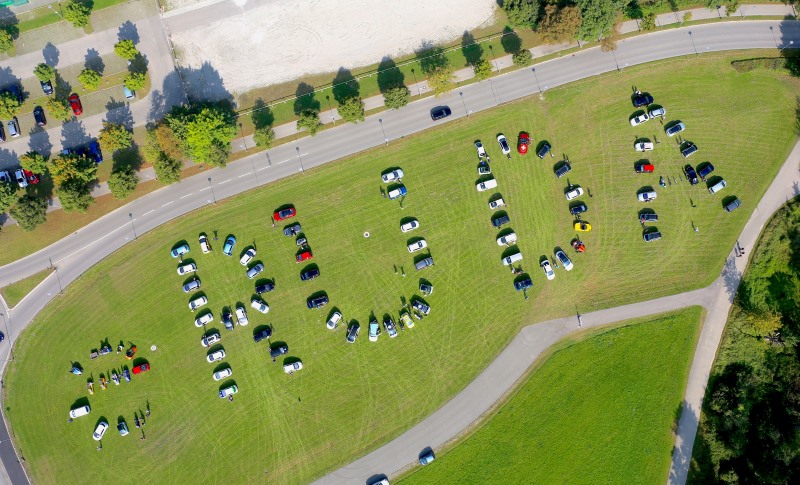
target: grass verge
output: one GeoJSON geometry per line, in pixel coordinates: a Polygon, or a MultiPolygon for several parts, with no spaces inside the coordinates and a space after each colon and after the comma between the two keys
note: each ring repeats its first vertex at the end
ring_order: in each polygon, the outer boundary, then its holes
{"type": "Polygon", "coordinates": [[[0,289],[0,293],[9,308],[13,308],[15,306],[34,288],[52,273],[52,269],[47,269],[31,276],[1,288],[0,289]]]}

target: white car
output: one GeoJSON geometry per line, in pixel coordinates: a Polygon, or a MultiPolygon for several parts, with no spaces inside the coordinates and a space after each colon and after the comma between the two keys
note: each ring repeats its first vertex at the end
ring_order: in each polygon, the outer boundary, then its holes
{"type": "Polygon", "coordinates": [[[199,237],[199,241],[201,248],[202,252],[205,254],[211,252],[211,246],[209,245],[207,237],[205,233],[201,233],[199,237]]]}
{"type": "Polygon", "coordinates": [[[332,330],[336,328],[341,320],[342,320],[342,315],[340,312],[336,311],[328,320],[326,324],[327,328],[332,330]]]}
{"type": "Polygon", "coordinates": [[[497,180],[493,178],[488,180],[487,181],[476,184],[476,188],[478,192],[482,192],[497,187],[497,180]]]}
{"type": "Polygon", "coordinates": [[[540,263],[540,265],[544,272],[548,280],[553,280],[555,277],[555,273],[550,263],[546,258],[545,260],[540,263]]]}
{"type": "Polygon", "coordinates": [[[421,250],[427,247],[427,243],[426,240],[422,239],[418,241],[408,245],[407,248],[409,252],[409,253],[413,253],[417,251],[421,250]]]}
{"type": "Polygon", "coordinates": [[[516,233],[513,232],[497,238],[496,242],[500,246],[509,246],[517,242],[517,237],[516,233]]]}
{"type": "Polygon", "coordinates": [[[651,118],[645,113],[642,114],[631,119],[630,122],[631,126],[635,127],[649,120],[651,118]]]}
{"type": "Polygon", "coordinates": [[[497,140],[500,146],[501,150],[501,152],[505,155],[510,158],[510,156],[511,150],[509,146],[506,137],[502,134],[497,135],[497,140]]]}
{"type": "Polygon", "coordinates": [[[480,159],[487,157],[487,154],[481,142],[480,141],[476,141],[475,143],[475,147],[479,158],[480,159]]]}
{"type": "Polygon", "coordinates": [[[232,375],[232,368],[228,367],[226,368],[221,370],[213,373],[213,378],[215,381],[219,381],[228,377],[232,375]]]}
{"type": "Polygon", "coordinates": [[[213,313],[209,312],[202,315],[195,319],[195,323],[196,327],[202,327],[207,324],[214,320],[213,313]]]}
{"type": "Polygon", "coordinates": [[[241,258],[240,260],[240,264],[245,267],[248,266],[249,262],[256,256],[256,250],[253,248],[249,248],[244,254],[241,258]]]}
{"type": "Polygon", "coordinates": [[[569,189],[570,189],[565,195],[567,200],[572,200],[583,195],[584,192],[582,188],[577,186],[570,186],[569,189]]]}
{"type": "Polygon", "coordinates": [[[382,175],[382,180],[384,183],[388,183],[401,180],[404,175],[403,169],[397,169],[382,175]]]}
{"type": "Polygon", "coordinates": [[[0,183],[12,183],[12,179],[10,173],[7,171],[0,171],[0,183]]]}
{"type": "Polygon", "coordinates": [[[418,221],[418,220],[414,219],[400,226],[401,232],[405,233],[413,230],[421,226],[418,221]]]}
{"type": "Polygon", "coordinates": [[[189,302],[189,307],[191,311],[195,311],[199,308],[208,303],[208,300],[206,296],[201,296],[189,302]]]}
{"type": "Polygon", "coordinates": [[[634,146],[635,150],[639,152],[652,151],[654,148],[654,143],[647,141],[641,141],[643,142],[638,142],[634,144],[634,146]]]}
{"type": "Polygon", "coordinates": [[[269,306],[263,301],[259,299],[255,298],[251,300],[251,307],[256,310],[262,313],[263,314],[265,314],[269,312],[269,306]]]}
{"type": "Polygon", "coordinates": [[[21,189],[27,187],[28,183],[27,179],[22,169],[18,169],[20,170],[15,171],[15,176],[17,183],[21,189]]]}
{"type": "Polygon", "coordinates": [[[573,264],[566,254],[562,250],[558,250],[555,254],[556,257],[566,271],[573,269],[573,264]]]}
{"type": "Polygon", "coordinates": [[[107,422],[103,421],[101,421],[97,426],[93,434],[93,439],[97,441],[100,441],[103,437],[109,426],[107,422]]]}
{"type": "Polygon", "coordinates": [[[654,191],[651,191],[647,192],[643,192],[638,194],[637,197],[639,201],[644,202],[648,202],[657,198],[657,193],[654,191]]]}
{"type": "Polygon", "coordinates": [[[284,365],[283,368],[285,373],[290,373],[301,370],[303,366],[302,362],[294,362],[296,363],[292,363],[284,365]]]}
{"type": "Polygon", "coordinates": [[[201,346],[208,348],[208,347],[221,341],[221,337],[219,333],[213,333],[213,334],[205,336],[201,338],[201,346]]]}
{"type": "Polygon", "coordinates": [[[207,362],[212,363],[224,359],[226,355],[226,354],[223,348],[212,353],[207,355],[207,362]]]}
{"type": "Polygon", "coordinates": [[[243,306],[237,306],[235,312],[235,313],[237,320],[238,325],[246,326],[249,323],[245,309],[243,306]]]}
{"type": "Polygon", "coordinates": [[[193,263],[188,263],[177,268],[177,274],[180,275],[184,275],[195,272],[197,270],[197,266],[193,263]]]}
{"type": "Polygon", "coordinates": [[[71,410],[69,413],[70,418],[77,418],[86,415],[90,413],[91,409],[89,405],[85,405],[71,410]]]}
{"type": "Polygon", "coordinates": [[[494,210],[495,209],[506,206],[506,204],[502,198],[501,198],[488,202],[488,204],[490,209],[494,210]]]}
{"type": "Polygon", "coordinates": [[[649,114],[650,118],[661,117],[663,118],[666,114],[666,111],[664,107],[659,107],[661,108],[657,108],[650,110],[649,114]]]}

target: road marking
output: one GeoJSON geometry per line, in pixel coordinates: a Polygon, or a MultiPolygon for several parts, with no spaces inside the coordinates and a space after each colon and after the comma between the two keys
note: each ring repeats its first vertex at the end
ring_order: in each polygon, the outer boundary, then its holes
{"type": "Polygon", "coordinates": [[[279,165],[292,160],[293,159],[287,159],[289,160],[280,161],[282,162],[277,162],[277,165],[279,165]]]}
{"type": "Polygon", "coordinates": [[[263,167],[256,170],[258,171],[261,171],[266,169],[269,168],[268,166],[267,167],[263,167]]]}
{"type": "Polygon", "coordinates": [[[232,180],[230,179],[229,179],[219,182],[220,185],[228,182],[232,180]]]}
{"type": "Polygon", "coordinates": [[[183,196],[180,197],[180,199],[187,198],[185,197],[189,197],[193,194],[190,193],[188,194],[187,194],[183,196]]]}
{"type": "Polygon", "coordinates": [[[162,205],[161,207],[164,207],[173,203],[174,201],[175,200],[171,201],[170,201],[162,205]]]}
{"type": "Polygon", "coordinates": [[[126,222],[126,223],[119,227],[109,232],[103,236],[95,240],[91,243],[87,245],[82,248],[75,251],[74,252],[55,261],[54,260],[54,264],[57,264],[94,245],[98,243],[114,233],[119,230],[130,226],[130,222],[126,222]]]}
{"type": "Polygon", "coordinates": [[[211,188],[208,186],[206,187],[204,187],[199,190],[201,191],[208,190],[211,188]]]}
{"type": "Polygon", "coordinates": [[[145,216],[155,211],[153,210],[151,210],[147,212],[142,215],[145,216]]]}
{"type": "Polygon", "coordinates": [[[244,174],[243,174],[239,176],[238,177],[238,178],[242,178],[248,176],[246,175],[250,175],[246,173],[244,174]]]}

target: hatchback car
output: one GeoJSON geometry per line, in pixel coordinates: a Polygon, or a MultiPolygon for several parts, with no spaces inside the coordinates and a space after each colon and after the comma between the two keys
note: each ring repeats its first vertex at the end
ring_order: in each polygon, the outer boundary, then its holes
{"type": "Polygon", "coordinates": [[[215,381],[219,381],[232,375],[232,368],[228,367],[213,373],[213,378],[215,381]]]}
{"type": "Polygon", "coordinates": [[[414,327],[414,323],[412,318],[411,317],[408,312],[404,311],[400,313],[400,322],[408,328],[412,328],[414,327]]]}
{"type": "Polygon", "coordinates": [[[659,108],[651,109],[648,114],[650,118],[662,117],[663,118],[666,114],[666,109],[663,107],[657,107],[659,108]]]}
{"type": "Polygon", "coordinates": [[[137,375],[148,371],[150,370],[150,366],[149,363],[145,363],[140,365],[135,366],[132,370],[133,374],[137,375]]]}
{"type": "Polygon", "coordinates": [[[269,306],[262,300],[255,298],[254,297],[251,301],[251,307],[256,310],[262,313],[263,314],[265,314],[269,312],[269,306]]]}
{"type": "Polygon", "coordinates": [[[734,198],[733,200],[724,206],[724,208],[727,212],[731,212],[735,210],[739,207],[741,206],[741,202],[738,198],[734,198]]]}
{"type": "Polygon", "coordinates": [[[429,305],[425,304],[423,301],[416,299],[412,302],[412,308],[420,313],[424,315],[428,315],[429,314],[431,309],[429,305]]]}
{"type": "Polygon", "coordinates": [[[513,232],[506,234],[497,238],[496,241],[499,246],[509,246],[517,242],[517,234],[513,232]]]}
{"type": "Polygon", "coordinates": [[[221,320],[226,330],[231,331],[234,329],[233,315],[228,309],[224,309],[221,315],[221,320]]]}
{"type": "Polygon", "coordinates": [[[476,188],[478,192],[483,192],[497,187],[497,180],[493,178],[483,182],[481,182],[476,184],[476,188]]]}
{"type": "Polygon", "coordinates": [[[293,206],[282,210],[276,210],[273,215],[274,221],[282,221],[296,216],[296,210],[293,206]]]}
{"type": "Polygon", "coordinates": [[[196,327],[202,327],[213,321],[213,314],[210,312],[201,315],[195,319],[195,323],[196,327]]]}
{"type": "Polygon", "coordinates": [[[247,271],[247,275],[248,279],[252,279],[259,274],[264,270],[264,266],[263,264],[259,262],[247,271]]]}
{"type": "Polygon", "coordinates": [[[373,342],[377,341],[379,336],[381,332],[380,327],[377,321],[373,319],[369,324],[369,341],[373,342]]]}
{"type": "Polygon", "coordinates": [[[679,133],[685,130],[686,128],[685,124],[681,122],[679,122],[667,128],[665,128],[665,133],[670,137],[674,136],[679,133]]]}
{"type": "Polygon", "coordinates": [[[207,237],[205,233],[201,233],[199,236],[199,243],[201,247],[202,252],[205,254],[211,252],[211,247],[208,241],[207,237]]]}
{"type": "Polygon", "coordinates": [[[507,156],[510,160],[510,156],[511,150],[509,146],[506,138],[503,134],[499,134],[498,136],[497,134],[497,140],[503,154],[507,156]]]}
{"type": "Polygon", "coordinates": [[[424,281],[420,281],[419,288],[420,292],[424,295],[431,295],[433,292],[433,285],[429,283],[424,281]]]}
{"type": "Polygon", "coordinates": [[[430,112],[432,120],[436,121],[444,118],[450,116],[452,112],[450,108],[446,106],[440,106],[442,107],[437,107],[431,110],[430,112]]]}
{"type": "Polygon", "coordinates": [[[653,143],[649,141],[639,141],[641,142],[636,142],[634,145],[634,149],[639,152],[652,151],[654,148],[654,143],[653,143]]]}
{"type": "Polygon", "coordinates": [[[238,325],[245,326],[249,324],[249,320],[248,320],[245,308],[241,304],[236,307],[235,313],[237,320],[238,325]]]}
{"type": "Polygon", "coordinates": [[[184,244],[175,248],[171,250],[171,257],[176,258],[183,255],[184,254],[188,253],[190,248],[188,244],[184,244]]]}
{"type": "Polygon", "coordinates": [[[0,122],[0,142],[5,142],[6,140],[5,132],[3,126],[2,122],[0,122]]]}
{"type": "Polygon", "coordinates": [[[420,240],[410,244],[408,244],[407,248],[409,253],[413,253],[423,249],[427,247],[427,243],[425,239],[420,240]]]}
{"type": "Polygon", "coordinates": [[[499,228],[506,224],[510,222],[510,218],[506,215],[501,215],[503,216],[498,216],[493,218],[491,221],[493,226],[497,228],[499,228]]]}
{"type": "Polygon", "coordinates": [[[560,165],[555,169],[553,170],[558,179],[564,176],[571,171],[571,166],[569,162],[564,162],[564,163],[560,165]]]}
{"type": "Polygon", "coordinates": [[[234,248],[236,244],[236,238],[232,235],[231,235],[226,238],[223,249],[223,253],[227,256],[231,256],[233,252],[234,248]]]}
{"type": "Polygon", "coordinates": [[[644,213],[639,215],[639,221],[642,225],[643,224],[650,222],[658,222],[658,215],[655,213],[644,213]]]}
{"type": "Polygon", "coordinates": [[[551,145],[549,143],[545,142],[542,146],[537,153],[538,158],[542,159],[549,153],[551,149],[551,145]]]}
{"type": "Polygon", "coordinates": [[[638,108],[646,106],[653,103],[654,99],[651,95],[644,93],[639,93],[632,99],[633,106],[638,108]]]}
{"type": "Polygon", "coordinates": [[[419,220],[414,219],[400,225],[401,232],[405,233],[413,230],[419,227],[420,225],[418,221],[419,220]]]}
{"type": "Polygon", "coordinates": [[[301,370],[303,368],[303,364],[300,362],[295,362],[293,363],[285,364],[283,367],[284,372],[288,374],[301,370]]]}
{"type": "Polygon", "coordinates": [[[129,430],[125,421],[122,421],[118,423],[117,428],[120,435],[121,436],[125,436],[129,434],[129,430]]]}
{"type": "Polygon", "coordinates": [[[224,350],[225,349],[220,349],[216,351],[208,354],[207,357],[207,362],[210,363],[216,362],[221,360],[225,358],[226,354],[224,350]]]}
{"type": "Polygon", "coordinates": [[[634,127],[639,125],[649,120],[651,118],[645,113],[641,113],[641,114],[630,119],[630,124],[634,127]]]}
{"type": "Polygon", "coordinates": [[[36,174],[35,174],[28,170],[24,169],[23,168],[23,173],[27,179],[28,183],[34,185],[39,183],[40,181],[40,177],[36,174]]]}
{"type": "Polygon", "coordinates": [[[51,80],[47,79],[49,80],[43,81],[40,80],[40,86],[44,94],[48,96],[52,95],[54,91],[53,88],[51,80]]]}
{"type": "Polygon", "coordinates": [[[428,257],[420,260],[415,263],[415,269],[419,271],[434,265],[434,261],[432,257],[428,257]]]}
{"type": "Polygon", "coordinates": [[[575,231],[582,232],[590,232],[592,228],[591,224],[585,221],[579,220],[574,222],[573,227],[575,231]]]}
{"type": "Polygon", "coordinates": [[[307,307],[310,309],[316,309],[321,308],[328,304],[329,300],[326,295],[323,295],[312,298],[307,299],[307,307]]]}
{"type": "Polygon", "coordinates": [[[222,398],[227,398],[232,395],[238,393],[238,386],[234,384],[219,391],[219,397],[222,398]]]}
{"type": "Polygon", "coordinates": [[[12,180],[10,173],[7,171],[0,171],[0,183],[13,183],[12,180]]]}
{"type": "Polygon", "coordinates": [[[255,287],[255,292],[258,294],[269,292],[273,290],[275,286],[274,283],[270,282],[266,282],[255,287]]]}
{"type": "Polygon", "coordinates": [[[487,175],[491,174],[491,167],[487,161],[483,160],[478,164],[478,175],[487,175]]]}
{"type": "Polygon", "coordinates": [[[588,207],[585,203],[581,202],[579,204],[572,206],[569,210],[570,214],[574,216],[588,211],[588,207]]]}
{"type": "Polygon", "coordinates": [[[196,298],[190,302],[189,303],[189,307],[191,311],[195,311],[199,308],[203,306],[208,303],[208,300],[206,296],[201,296],[197,298],[196,298]]]}
{"type": "Polygon", "coordinates": [[[706,181],[706,178],[714,171],[715,167],[711,163],[707,162],[698,168],[698,172],[697,173],[700,178],[704,181],[706,181]]]}
{"type": "Polygon", "coordinates": [[[24,189],[24,188],[28,186],[28,182],[22,169],[20,169],[15,171],[15,178],[19,187],[24,189]]]}
{"type": "Polygon", "coordinates": [[[568,200],[572,200],[580,196],[584,193],[582,188],[578,186],[569,185],[568,190],[565,194],[566,199],[568,200]]]}
{"type": "Polygon", "coordinates": [[[404,173],[402,169],[397,169],[390,172],[386,173],[382,175],[382,181],[385,183],[400,181],[404,177],[404,173]]]}
{"type": "Polygon", "coordinates": [[[638,173],[650,173],[654,172],[654,165],[653,165],[649,163],[640,163],[635,165],[635,172],[638,173]]]}
{"type": "Polygon", "coordinates": [[[256,256],[256,252],[255,248],[249,248],[242,256],[240,259],[240,263],[241,265],[246,267],[252,259],[256,256]]]}
{"type": "Polygon", "coordinates": [[[97,441],[100,441],[103,437],[109,426],[107,422],[103,421],[101,421],[96,427],[93,434],[93,439],[97,441]]]}
{"type": "Polygon", "coordinates": [[[355,343],[356,340],[359,334],[360,329],[360,325],[356,322],[352,323],[347,331],[346,338],[347,343],[355,343]]]}
{"type": "Polygon", "coordinates": [[[11,118],[8,122],[8,129],[10,137],[15,138],[20,136],[20,132],[19,123],[16,116],[11,118]]]}
{"type": "Polygon", "coordinates": [[[480,140],[476,140],[474,144],[478,156],[480,160],[485,159],[483,158],[488,158],[486,151],[480,140]]]}
{"type": "Polygon", "coordinates": [[[188,293],[195,290],[199,289],[201,287],[201,283],[199,279],[198,278],[194,278],[194,279],[190,281],[183,285],[183,289],[184,293],[188,293]]]}
{"type": "Polygon", "coordinates": [[[684,145],[681,149],[681,153],[685,159],[692,155],[698,151],[698,148],[694,143],[688,142],[684,144],[684,145]]]}
{"type": "Polygon", "coordinates": [[[723,179],[720,179],[720,180],[710,187],[708,189],[711,194],[714,194],[725,188],[727,186],[727,182],[723,179]]]}
{"type": "Polygon", "coordinates": [[[305,271],[301,272],[300,277],[301,281],[306,281],[311,280],[319,276],[321,271],[317,268],[312,268],[305,271]]]}
{"type": "Polygon", "coordinates": [[[301,232],[301,225],[298,223],[296,223],[291,225],[284,228],[283,232],[285,236],[293,237],[301,232]]]}
{"type": "Polygon", "coordinates": [[[194,272],[198,269],[197,268],[196,264],[192,263],[188,263],[180,266],[177,269],[177,273],[178,275],[182,275],[189,274],[194,272]]]}
{"type": "Polygon", "coordinates": [[[540,266],[545,274],[547,279],[552,281],[555,277],[555,273],[550,263],[547,259],[544,259],[540,264],[540,266]]]}
{"type": "Polygon", "coordinates": [[[209,347],[221,341],[221,337],[220,334],[215,332],[209,335],[203,336],[201,339],[201,346],[208,348],[209,347]]]}
{"type": "Polygon", "coordinates": [[[298,263],[312,259],[313,259],[313,255],[311,251],[309,250],[305,250],[307,251],[303,251],[296,255],[296,263],[298,263]]]}
{"type": "Polygon", "coordinates": [[[269,352],[272,359],[276,359],[282,355],[283,355],[287,354],[289,350],[288,345],[284,344],[283,345],[279,345],[275,347],[271,347],[269,352]]]}
{"type": "Polygon", "coordinates": [[[124,97],[128,100],[131,100],[135,98],[135,92],[127,87],[123,85],[123,93],[124,97]]]}
{"type": "Polygon", "coordinates": [[[646,242],[650,242],[658,240],[661,238],[661,233],[657,231],[652,231],[648,232],[643,233],[643,240],[646,242]]]}
{"type": "Polygon", "coordinates": [[[435,460],[435,456],[433,452],[434,451],[429,451],[429,452],[419,457],[419,463],[424,466],[429,464],[433,462],[435,460]]]}
{"type": "Polygon", "coordinates": [[[396,325],[392,318],[387,316],[384,320],[383,323],[389,337],[394,339],[398,334],[397,330],[396,325]]]}
{"type": "Polygon", "coordinates": [[[36,106],[33,111],[34,118],[37,125],[41,127],[46,126],[47,122],[45,115],[44,109],[40,106],[36,106]]]}
{"type": "Polygon", "coordinates": [[[489,201],[488,205],[491,210],[498,209],[498,208],[506,206],[506,205],[505,201],[501,198],[500,198],[490,201],[489,201]]]}
{"type": "Polygon", "coordinates": [[[531,278],[524,278],[524,279],[517,281],[514,282],[514,284],[515,290],[520,291],[525,290],[532,287],[533,285],[531,278]]]}
{"type": "Polygon", "coordinates": [[[562,250],[558,250],[554,253],[556,258],[561,264],[566,271],[570,271],[573,267],[573,263],[571,261],[567,256],[562,250]]]}
{"type": "Polygon", "coordinates": [[[71,108],[73,112],[76,116],[81,115],[83,111],[81,102],[78,94],[73,93],[73,94],[69,96],[68,100],[71,108]]]}
{"type": "Polygon", "coordinates": [[[524,155],[527,153],[530,143],[530,135],[526,132],[522,132],[519,134],[517,148],[519,154],[524,155]]]}
{"type": "Polygon", "coordinates": [[[326,326],[327,328],[332,330],[336,328],[341,320],[342,320],[342,314],[337,311],[332,314],[328,320],[327,319],[326,326]]]}
{"type": "Polygon", "coordinates": [[[262,330],[254,334],[253,337],[255,343],[259,343],[261,341],[270,337],[271,337],[272,332],[271,328],[267,327],[262,330]]]}
{"type": "Polygon", "coordinates": [[[642,192],[637,194],[637,197],[639,201],[644,202],[648,202],[656,199],[658,194],[654,191],[645,191],[647,192],[642,192]]]}
{"type": "Polygon", "coordinates": [[[695,170],[691,165],[686,165],[684,168],[684,172],[688,181],[689,181],[691,185],[695,185],[699,183],[699,182],[696,171],[695,170]]]}

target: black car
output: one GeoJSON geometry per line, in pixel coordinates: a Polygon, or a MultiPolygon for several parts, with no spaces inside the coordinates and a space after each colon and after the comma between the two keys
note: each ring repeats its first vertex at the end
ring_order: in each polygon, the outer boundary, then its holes
{"type": "Polygon", "coordinates": [[[435,108],[431,110],[431,118],[435,121],[450,116],[452,113],[451,109],[447,106],[441,106],[435,108]]]}
{"type": "Polygon", "coordinates": [[[640,214],[639,219],[640,223],[645,224],[643,223],[650,222],[657,222],[658,220],[658,215],[655,213],[643,213],[645,214],[640,214]]]}
{"type": "Polygon", "coordinates": [[[715,168],[714,167],[711,163],[707,162],[701,167],[698,167],[698,175],[704,182],[708,176],[709,175],[713,172],[715,168]]]}
{"type": "Polygon", "coordinates": [[[353,323],[348,329],[346,336],[346,340],[350,343],[354,343],[356,340],[358,336],[360,328],[360,325],[357,323],[353,323]]]}
{"type": "Polygon", "coordinates": [[[557,168],[554,171],[557,178],[561,178],[562,177],[571,171],[571,165],[567,162],[565,162],[557,168]]]}
{"type": "Polygon", "coordinates": [[[433,286],[431,284],[427,283],[420,283],[419,285],[419,289],[424,295],[428,295],[432,294],[433,290],[433,286]]]}
{"type": "Polygon", "coordinates": [[[314,268],[301,272],[300,277],[302,281],[312,280],[320,275],[320,270],[316,268],[314,268]]]}
{"type": "Polygon", "coordinates": [[[292,237],[300,233],[301,231],[301,226],[298,222],[288,226],[284,228],[283,232],[285,236],[289,236],[292,237]]]}
{"type": "Polygon", "coordinates": [[[324,307],[330,301],[326,295],[322,295],[314,298],[309,298],[307,301],[307,305],[309,309],[316,309],[324,307]]]}
{"type": "Polygon", "coordinates": [[[685,165],[684,170],[685,174],[691,185],[695,185],[699,183],[699,182],[696,171],[695,170],[691,165],[685,165]]]}
{"type": "Polygon", "coordinates": [[[570,214],[574,216],[588,211],[588,208],[585,203],[582,202],[577,205],[574,206],[569,208],[570,214]]]}
{"type": "Polygon", "coordinates": [[[741,202],[738,198],[734,198],[733,200],[724,206],[724,208],[727,212],[731,212],[735,210],[739,207],[741,206],[741,202]]]}
{"type": "Polygon", "coordinates": [[[41,88],[45,95],[49,96],[53,94],[54,90],[52,84],[50,80],[46,80],[48,81],[40,81],[40,84],[41,88]]]}
{"type": "Polygon", "coordinates": [[[643,234],[643,238],[645,242],[650,242],[655,241],[661,239],[661,233],[657,231],[653,231],[651,232],[647,232],[643,234]]]}
{"type": "Polygon", "coordinates": [[[232,319],[232,315],[230,311],[226,311],[222,313],[222,321],[226,329],[230,331],[234,329],[234,324],[232,319]]]}
{"type": "Polygon", "coordinates": [[[492,225],[497,228],[499,228],[506,224],[510,222],[510,220],[509,216],[505,215],[501,216],[499,216],[492,219],[492,225]]]}
{"type": "Polygon", "coordinates": [[[551,145],[549,143],[545,142],[542,146],[537,153],[537,156],[541,159],[542,159],[549,153],[551,149],[551,145]]]}
{"type": "Polygon", "coordinates": [[[420,300],[414,300],[412,303],[412,307],[420,313],[424,315],[428,315],[430,311],[430,306],[424,303],[420,300]]]}
{"type": "Polygon", "coordinates": [[[260,295],[260,294],[272,291],[275,287],[274,283],[270,282],[269,282],[255,286],[255,292],[260,295]]]}
{"type": "Polygon", "coordinates": [[[37,125],[41,127],[45,126],[47,123],[45,115],[44,110],[41,106],[36,106],[33,111],[34,118],[37,125]]]}
{"type": "Polygon", "coordinates": [[[283,344],[285,345],[280,345],[275,347],[271,347],[270,350],[270,356],[273,360],[280,356],[283,355],[287,354],[289,349],[287,345],[283,344]]]}
{"type": "Polygon", "coordinates": [[[254,341],[257,343],[265,339],[267,339],[271,336],[272,332],[271,328],[268,327],[254,334],[253,337],[254,341]]]}
{"type": "Polygon", "coordinates": [[[638,93],[633,99],[633,106],[637,108],[643,107],[653,103],[654,99],[651,95],[644,93],[638,93]]]}
{"type": "Polygon", "coordinates": [[[6,141],[5,132],[3,128],[2,123],[0,123],[0,142],[4,142],[6,141]]]}
{"type": "Polygon", "coordinates": [[[683,147],[681,150],[682,155],[683,155],[685,159],[692,155],[698,151],[698,147],[694,144],[690,142],[687,142],[683,147]]]}
{"type": "Polygon", "coordinates": [[[531,278],[527,278],[519,281],[514,282],[514,286],[517,291],[519,291],[524,290],[533,286],[533,284],[531,278]]]}

